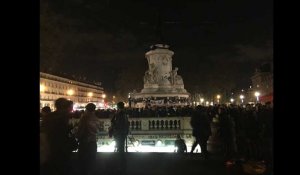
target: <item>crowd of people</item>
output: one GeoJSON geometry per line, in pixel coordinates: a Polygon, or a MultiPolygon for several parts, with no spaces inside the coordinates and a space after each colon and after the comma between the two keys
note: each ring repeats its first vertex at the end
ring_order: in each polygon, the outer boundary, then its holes
{"type": "MultiPolygon", "coordinates": [[[[225,159],[242,158],[244,159],[272,161],[272,147],[273,129],[272,125],[273,115],[273,109],[269,104],[263,105],[259,104],[242,106],[232,105],[199,106],[195,107],[191,106],[181,107],[155,107],[142,109],[124,108],[124,103],[120,102],[117,110],[96,110],[96,106],[91,102],[85,107],[86,111],[73,111],[73,102],[60,97],[55,103],[56,110],[52,112],[49,107],[44,107],[41,112],[42,121],[41,126],[41,162],[43,174],[54,174],[54,170],[56,174],[68,174],[68,161],[73,150],[69,147],[70,141],[70,135],[75,135],[79,142],[78,151],[78,159],[81,163],[81,174],[86,174],[91,170],[96,157],[97,147],[97,134],[100,130],[99,118],[111,118],[112,134],[116,142],[117,152],[125,152],[124,147],[125,138],[128,134],[129,126],[128,117],[151,117],[186,116],[191,117],[190,123],[193,129],[193,134],[195,141],[192,146],[191,154],[199,143],[201,151],[205,158],[208,158],[207,142],[210,136],[212,136],[211,127],[212,122],[217,125],[217,135],[213,135],[221,142],[221,149],[225,159]],[[72,119],[80,120],[77,128],[72,125],[72,119]]],[[[187,152],[186,147],[182,146],[177,152],[187,152]]],[[[179,137],[176,143],[178,145],[185,141],[179,137]]]]}
{"type": "MultiPolygon", "coordinates": [[[[44,107],[41,111],[40,117],[42,118],[41,122],[40,137],[40,160],[41,170],[40,174],[45,175],[66,175],[71,174],[70,158],[73,151],[78,150],[79,171],[81,175],[88,175],[93,173],[97,150],[97,135],[100,130],[100,123],[97,116],[95,114],[96,105],[92,103],[88,103],[85,108],[86,110],[81,114],[79,124],[78,122],[78,127],[74,127],[71,122],[72,118],[77,117],[78,113],[73,113],[73,102],[64,98],[60,98],[55,101],[56,110],[52,112],[49,107],[44,107]]],[[[111,120],[113,132],[113,136],[116,142],[117,152],[124,153],[124,144],[129,128],[129,123],[124,111],[124,103],[120,102],[118,105],[118,109],[111,120]]]]}

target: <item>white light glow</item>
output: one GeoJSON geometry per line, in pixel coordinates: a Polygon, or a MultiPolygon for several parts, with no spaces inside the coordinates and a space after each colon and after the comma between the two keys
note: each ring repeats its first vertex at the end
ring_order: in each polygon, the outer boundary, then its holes
{"type": "MultiPolygon", "coordinates": [[[[164,145],[162,141],[158,140],[155,146],[147,145],[143,145],[138,142],[140,141],[136,141],[132,144],[129,144],[127,150],[129,152],[138,152],[142,153],[159,152],[172,153],[176,152],[176,147],[173,145],[164,145]]],[[[113,141],[109,144],[102,145],[98,145],[97,150],[97,152],[114,152],[115,150],[115,141],[113,141]]],[[[187,152],[189,152],[191,151],[192,141],[187,141],[187,152]]],[[[194,153],[201,153],[201,150],[199,145],[198,144],[194,151],[194,153]]]]}
{"type": "Polygon", "coordinates": [[[40,92],[44,92],[46,88],[45,85],[41,84],[40,85],[40,92]]]}
{"type": "Polygon", "coordinates": [[[90,91],[87,95],[89,96],[87,97],[92,97],[93,95],[92,91],[91,93],[90,91]]]}
{"type": "Polygon", "coordinates": [[[72,89],[70,89],[67,91],[67,95],[72,96],[74,94],[74,90],[72,89]]]}

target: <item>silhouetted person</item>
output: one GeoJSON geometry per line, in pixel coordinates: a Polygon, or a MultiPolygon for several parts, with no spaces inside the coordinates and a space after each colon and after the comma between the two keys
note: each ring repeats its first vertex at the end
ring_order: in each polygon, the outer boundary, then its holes
{"type": "Polygon", "coordinates": [[[44,167],[46,162],[47,162],[48,157],[50,152],[49,153],[49,148],[48,143],[47,136],[45,132],[43,122],[46,116],[47,117],[51,112],[51,110],[49,106],[46,106],[42,108],[40,115],[40,121],[41,119],[40,126],[40,162],[41,170],[43,171],[45,167],[44,167]]]}
{"type": "Polygon", "coordinates": [[[46,174],[53,175],[68,175],[68,165],[71,153],[68,143],[69,143],[69,139],[68,135],[69,131],[69,118],[70,114],[69,111],[70,103],[67,99],[63,98],[58,98],[55,102],[56,111],[49,114],[44,119],[43,123],[48,143],[50,153],[48,163],[46,174]]]}
{"type": "Polygon", "coordinates": [[[210,125],[207,114],[204,107],[200,106],[197,106],[192,116],[191,121],[191,125],[193,129],[193,131],[192,133],[196,140],[195,141],[192,146],[191,152],[192,154],[194,150],[197,145],[200,144],[201,152],[203,153],[204,157],[204,158],[208,158],[207,146],[207,142],[209,137],[211,134],[211,130],[210,125]]]}
{"type": "Polygon", "coordinates": [[[175,142],[175,147],[177,147],[177,153],[182,153],[187,152],[187,147],[185,141],[181,138],[179,134],[178,133],[177,138],[175,142]]]}
{"type": "Polygon", "coordinates": [[[46,106],[42,108],[41,111],[40,116],[41,124],[40,122],[41,126],[41,131],[43,128],[42,124],[43,126],[43,121],[46,116],[51,113],[51,108],[48,106],[46,106]]]}
{"type": "Polygon", "coordinates": [[[117,105],[118,110],[116,113],[113,117],[111,121],[112,126],[113,130],[113,136],[116,142],[117,152],[124,152],[125,142],[125,140],[128,134],[129,128],[129,122],[124,110],[124,104],[123,102],[119,102],[117,105]]]}
{"type": "Polygon", "coordinates": [[[86,105],[86,110],[81,118],[79,123],[77,137],[78,135],[79,143],[78,154],[79,158],[80,172],[82,175],[86,175],[90,174],[93,170],[93,166],[95,162],[96,158],[97,148],[97,132],[98,134],[100,128],[100,124],[98,119],[95,114],[95,110],[96,106],[92,103],[90,103],[86,105]]]}
{"type": "Polygon", "coordinates": [[[222,143],[222,148],[224,155],[225,159],[227,159],[232,158],[234,154],[233,139],[232,127],[233,127],[231,120],[231,117],[226,108],[222,107],[221,106],[218,110],[219,120],[220,130],[219,130],[222,143]]]}

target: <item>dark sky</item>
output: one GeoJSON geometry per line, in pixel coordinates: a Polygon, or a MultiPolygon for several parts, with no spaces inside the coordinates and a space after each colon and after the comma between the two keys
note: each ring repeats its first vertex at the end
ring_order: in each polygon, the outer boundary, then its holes
{"type": "Polygon", "coordinates": [[[143,75],[147,68],[147,62],[144,55],[151,45],[161,42],[158,34],[161,30],[164,43],[169,45],[175,53],[173,57],[173,67],[177,66],[179,69],[178,74],[182,76],[185,84],[185,88],[190,92],[198,92],[206,94],[230,91],[236,89],[249,87],[251,82],[250,77],[256,68],[265,60],[272,60],[273,54],[273,0],[244,0],[240,1],[220,0],[144,0],[41,0],[40,31],[41,40],[40,45],[40,58],[41,70],[50,70],[58,72],[64,72],[71,75],[84,75],[90,80],[100,81],[108,93],[125,95],[134,89],[140,91],[143,86],[143,75]]]}

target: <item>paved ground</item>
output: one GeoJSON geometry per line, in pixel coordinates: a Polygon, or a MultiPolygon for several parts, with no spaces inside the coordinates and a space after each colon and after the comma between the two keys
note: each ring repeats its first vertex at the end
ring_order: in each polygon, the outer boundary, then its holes
{"type": "MultiPolygon", "coordinates": [[[[98,153],[97,158],[96,173],[94,174],[109,175],[125,174],[132,175],[191,175],[195,174],[200,175],[225,175],[230,174],[224,164],[224,162],[219,156],[213,155],[207,160],[203,159],[200,154],[186,154],[180,155],[173,153],[126,153],[123,159],[116,153],[98,153]]],[[[74,154],[73,161],[73,172],[72,174],[76,175],[77,171],[78,165],[76,161],[76,154],[74,154]]]]}

